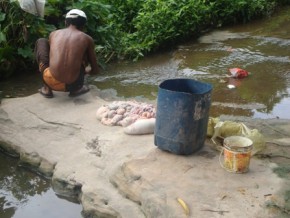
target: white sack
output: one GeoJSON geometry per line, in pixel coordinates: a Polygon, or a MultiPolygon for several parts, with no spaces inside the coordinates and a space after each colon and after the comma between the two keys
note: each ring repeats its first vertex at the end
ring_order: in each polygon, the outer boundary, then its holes
{"type": "Polygon", "coordinates": [[[156,118],[153,118],[149,119],[138,119],[137,121],[130,125],[125,128],[124,127],[124,132],[129,135],[139,135],[148,134],[152,134],[154,133],[155,123],[156,118]]]}
{"type": "Polygon", "coordinates": [[[25,11],[32,14],[37,15],[41,17],[45,16],[44,15],[45,0],[18,0],[21,8],[25,11]]]}

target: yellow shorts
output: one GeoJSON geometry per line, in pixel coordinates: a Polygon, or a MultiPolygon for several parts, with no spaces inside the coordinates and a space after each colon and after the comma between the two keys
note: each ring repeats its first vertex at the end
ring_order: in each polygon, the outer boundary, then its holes
{"type": "Polygon", "coordinates": [[[53,90],[58,91],[66,91],[66,84],[55,79],[52,75],[49,69],[50,68],[46,68],[43,73],[43,79],[46,84],[53,90]]]}

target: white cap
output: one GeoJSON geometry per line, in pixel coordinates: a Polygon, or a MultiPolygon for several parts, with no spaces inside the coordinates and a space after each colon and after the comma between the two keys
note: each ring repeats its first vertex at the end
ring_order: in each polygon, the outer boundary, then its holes
{"type": "Polygon", "coordinates": [[[70,10],[66,15],[66,18],[75,18],[79,17],[79,16],[84,18],[87,19],[87,18],[86,14],[82,11],[78,9],[74,9],[70,10]]]}

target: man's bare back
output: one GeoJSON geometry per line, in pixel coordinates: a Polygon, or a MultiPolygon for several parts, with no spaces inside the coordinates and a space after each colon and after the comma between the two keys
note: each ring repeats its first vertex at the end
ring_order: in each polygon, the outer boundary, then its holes
{"type": "Polygon", "coordinates": [[[58,80],[67,84],[69,84],[73,82],[77,79],[81,69],[84,70],[84,63],[90,63],[91,67],[91,73],[96,73],[97,67],[96,56],[94,50],[94,43],[92,38],[72,25],[64,29],[58,30],[51,33],[49,38],[50,50],[50,61],[49,65],[52,75],[58,80]]]}

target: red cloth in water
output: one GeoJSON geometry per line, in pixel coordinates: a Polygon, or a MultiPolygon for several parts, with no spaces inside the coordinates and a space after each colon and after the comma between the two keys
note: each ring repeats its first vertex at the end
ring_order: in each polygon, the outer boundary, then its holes
{"type": "Polygon", "coordinates": [[[248,76],[249,74],[247,71],[239,68],[232,68],[228,70],[231,72],[231,73],[233,77],[241,79],[242,78],[244,78],[248,76]]]}

